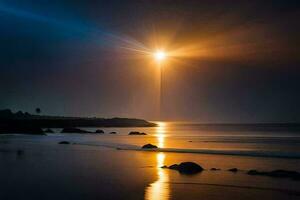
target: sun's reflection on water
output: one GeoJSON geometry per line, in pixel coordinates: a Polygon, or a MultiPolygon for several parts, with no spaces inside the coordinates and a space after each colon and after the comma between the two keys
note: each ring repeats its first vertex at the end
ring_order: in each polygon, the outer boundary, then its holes
{"type": "Polygon", "coordinates": [[[160,167],[164,165],[165,155],[165,154],[161,152],[156,155],[157,163],[157,170],[158,180],[152,183],[146,188],[145,199],[146,200],[168,200],[170,195],[169,192],[170,194],[169,183],[168,185],[169,178],[167,173],[166,170],[165,170],[160,167]]]}
{"type": "Polygon", "coordinates": [[[158,144],[157,142],[159,148],[164,148],[165,138],[166,128],[166,124],[163,122],[157,122],[158,126],[156,128],[156,135],[158,142],[158,144]]]}
{"type": "MultiPolygon", "coordinates": [[[[167,171],[161,168],[164,164],[166,155],[162,152],[160,152],[156,154],[156,164],[158,180],[157,180],[149,185],[146,189],[145,196],[145,200],[168,200],[170,196],[170,190],[169,185],[168,183],[169,179],[167,171]]],[[[156,129],[156,134],[158,142],[158,147],[163,149],[165,140],[164,141],[165,136],[165,132],[166,128],[165,123],[159,121],[158,125],[159,125],[156,129]]]]}

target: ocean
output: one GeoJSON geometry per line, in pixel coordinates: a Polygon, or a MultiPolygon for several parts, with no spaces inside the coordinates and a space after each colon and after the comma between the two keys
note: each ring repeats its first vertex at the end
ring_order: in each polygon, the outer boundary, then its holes
{"type": "MultiPolygon", "coordinates": [[[[157,122],[159,126],[143,128],[98,128],[104,130],[105,134],[65,134],[59,133],[61,129],[54,129],[56,133],[45,136],[23,135],[0,135],[0,175],[2,179],[0,186],[0,199],[143,199],[147,200],[194,199],[300,199],[300,181],[284,178],[275,178],[263,176],[249,176],[246,171],[253,169],[264,171],[270,171],[279,169],[300,171],[300,134],[297,130],[279,127],[268,128],[259,126],[206,125],[194,123],[164,122],[157,122]],[[184,175],[172,170],[160,168],[164,165],[169,165],[187,161],[196,162],[204,168],[203,172],[193,175],[184,175]],[[141,146],[149,143],[158,146],[158,150],[152,151],[142,151],[141,146]],[[148,134],[143,136],[127,135],[131,131],[139,131],[148,134]],[[70,141],[71,145],[58,145],[59,141],[70,141]],[[238,168],[238,173],[227,171],[231,168],[238,168]],[[221,169],[213,172],[211,168],[221,169]],[[118,134],[109,134],[114,131],[118,134]]],[[[95,132],[95,128],[82,128],[95,132]]]]}

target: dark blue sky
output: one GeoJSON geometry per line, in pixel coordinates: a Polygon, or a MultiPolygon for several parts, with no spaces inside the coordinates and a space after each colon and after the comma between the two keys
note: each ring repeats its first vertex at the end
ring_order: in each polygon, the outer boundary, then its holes
{"type": "Polygon", "coordinates": [[[140,117],[148,119],[156,119],[155,106],[154,68],[148,61],[135,58],[121,47],[149,48],[149,38],[155,34],[169,39],[172,47],[185,47],[189,44],[195,46],[206,45],[209,55],[182,59],[178,62],[169,64],[165,69],[164,86],[164,115],[167,120],[194,120],[204,122],[300,122],[299,92],[300,86],[299,32],[300,7],[298,1],[177,1],[173,0],[107,1],[27,1],[1,0],[0,8],[0,109],[8,108],[32,112],[39,106],[44,114],[109,117],[114,116],[140,117]]]}

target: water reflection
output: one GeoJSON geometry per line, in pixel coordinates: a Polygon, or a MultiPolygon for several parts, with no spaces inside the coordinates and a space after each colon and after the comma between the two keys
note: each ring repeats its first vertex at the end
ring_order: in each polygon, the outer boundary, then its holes
{"type": "Polygon", "coordinates": [[[156,133],[157,141],[158,139],[157,145],[159,148],[163,148],[164,147],[165,139],[166,127],[167,129],[166,124],[167,123],[161,122],[157,122],[158,126],[156,128],[156,133]]]}
{"type": "Polygon", "coordinates": [[[145,199],[146,200],[168,200],[169,198],[169,193],[170,191],[168,182],[169,180],[168,174],[167,174],[166,170],[165,170],[160,167],[164,165],[165,155],[165,154],[161,152],[156,155],[157,163],[157,170],[158,180],[152,183],[146,188],[145,199]]]}
{"type": "MultiPolygon", "coordinates": [[[[167,171],[161,168],[161,166],[165,165],[164,163],[166,155],[162,152],[156,154],[156,160],[157,164],[156,164],[158,180],[157,180],[149,185],[146,189],[145,196],[145,200],[168,200],[170,196],[170,190],[169,185],[168,183],[169,179],[167,171]]],[[[157,124],[159,125],[156,130],[157,134],[156,134],[158,142],[158,147],[162,148],[163,146],[164,148],[164,140],[166,127],[164,123],[161,122],[157,124]]]]}

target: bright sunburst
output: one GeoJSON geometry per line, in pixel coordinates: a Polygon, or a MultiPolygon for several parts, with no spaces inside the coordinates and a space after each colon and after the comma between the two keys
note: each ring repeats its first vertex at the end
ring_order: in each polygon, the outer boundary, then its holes
{"type": "Polygon", "coordinates": [[[166,54],[164,51],[159,50],[154,53],[154,57],[157,61],[161,61],[165,59],[167,55],[166,54]]]}

